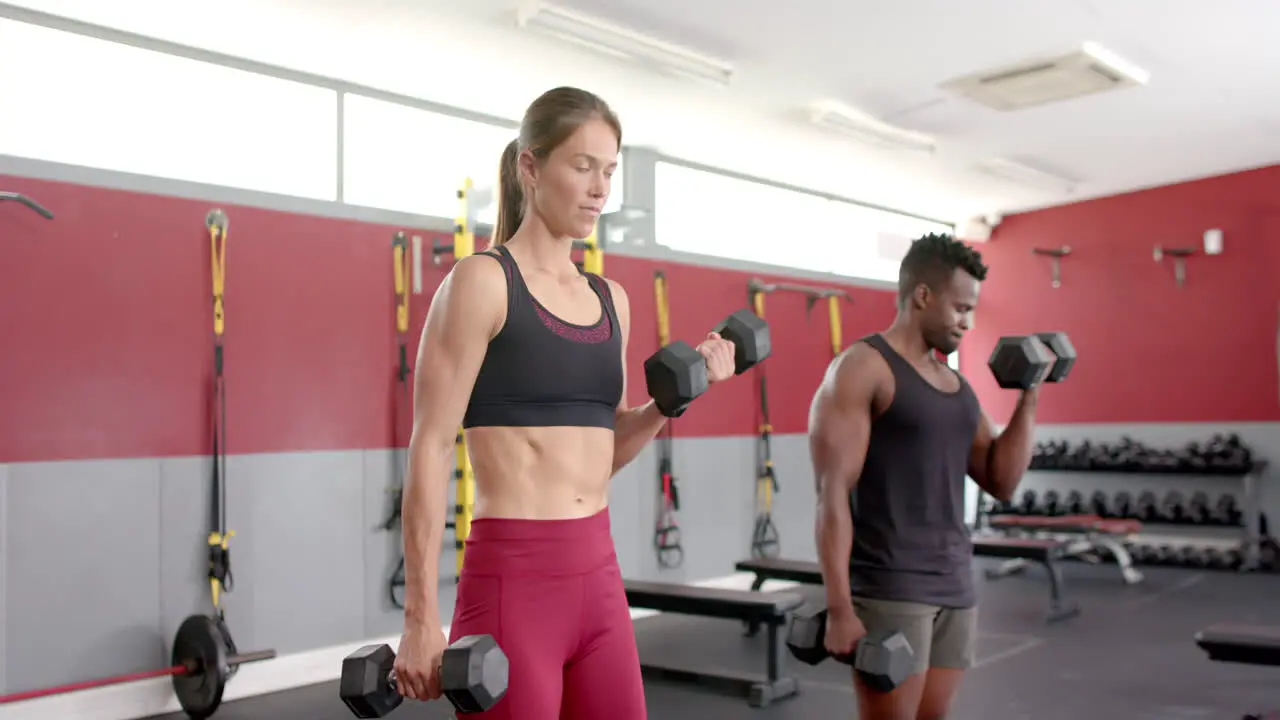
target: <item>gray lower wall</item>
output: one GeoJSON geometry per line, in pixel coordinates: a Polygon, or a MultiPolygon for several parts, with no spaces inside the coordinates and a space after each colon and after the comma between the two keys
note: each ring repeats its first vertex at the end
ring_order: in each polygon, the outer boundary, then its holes
{"type": "MultiPolygon", "coordinates": [[[[184,616],[210,610],[205,574],[211,464],[207,457],[53,462],[0,465],[0,687],[9,692],[167,666],[170,640],[184,616]]],[[[401,615],[388,598],[387,582],[400,552],[400,533],[380,530],[390,508],[394,465],[403,453],[387,451],[347,451],[232,456],[228,464],[228,514],[234,587],[225,602],[228,623],[240,650],[274,648],[281,654],[400,633],[401,615]]],[[[754,440],[750,438],[676,439],[673,449],[683,499],[680,516],[686,559],[681,569],[659,571],[651,544],[657,492],[656,451],[652,446],[612,481],[611,513],[620,564],[628,577],[682,581],[727,575],[749,548],[754,490],[754,440]]],[[[774,454],[784,490],[776,497],[775,514],[786,552],[812,556],[812,487],[803,437],[775,437],[774,454]]],[[[447,621],[452,612],[455,559],[449,536],[441,558],[441,607],[447,621]]]]}
{"type": "MultiPolygon", "coordinates": [[[[0,649],[0,690],[10,692],[167,665],[168,641],[185,615],[209,610],[204,570],[210,467],[207,457],[64,462],[0,465],[0,649]]],[[[394,453],[387,450],[234,456],[229,460],[229,508],[235,588],[226,603],[228,620],[240,649],[276,648],[281,654],[399,633],[402,618],[387,597],[387,581],[399,552],[400,535],[379,529],[389,509],[394,453]]],[[[651,545],[657,493],[656,452],[652,446],[614,479],[611,494],[613,533],[624,575],[635,578],[689,581],[730,574],[735,561],[748,555],[753,518],[755,442],[752,438],[677,439],[673,451],[683,499],[680,515],[686,558],[682,568],[660,571],[651,545]]],[[[785,557],[814,558],[812,479],[804,436],[776,436],[773,453],[782,486],[773,510],[785,557]]],[[[1041,427],[1040,437],[1109,439],[1124,434],[1155,444],[1179,444],[1221,428],[1200,425],[1098,426],[1041,427]]],[[[1149,477],[1028,473],[1024,486],[1132,488],[1149,477]]],[[[1280,445],[1280,424],[1231,427],[1268,456],[1280,445]]],[[[1264,508],[1280,519],[1280,493],[1264,482],[1264,508]]],[[[441,604],[447,620],[453,609],[453,584],[441,581],[441,604]]],[[[1228,480],[1206,478],[1186,480],[1217,492],[1228,480]]],[[[452,548],[442,548],[442,574],[451,575],[454,563],[452,548]]]]}

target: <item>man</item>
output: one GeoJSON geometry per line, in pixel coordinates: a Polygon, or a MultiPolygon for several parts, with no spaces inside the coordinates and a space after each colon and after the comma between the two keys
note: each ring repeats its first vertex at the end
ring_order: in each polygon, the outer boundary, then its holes
{"type": "Polygon", "coordinates": [[[964,520],[966,474],[996,499],[1009,500],[1030,460],[1037,388],[1023,393],[1006,429],[998,435],[967,382],[938,358],[953,353],[971,324],[987,269],[977,252],[948,236],[929,234],[913,242],[900,267],[897,317],[887,331],[860,339],[832,362],[810,408],[810,447],[818,490],[816,538],[829,610],[825,647],[833,654],[851,653],[868,630],[902,631],[910,643],[917,661],[914,674],[891,693],[877,693],[854,676],[860,717],[869,720],[936,720],[945,718],[965,670],[972,665],[976,630],[976,601],[971,572],[972,547],[964,520]]]}

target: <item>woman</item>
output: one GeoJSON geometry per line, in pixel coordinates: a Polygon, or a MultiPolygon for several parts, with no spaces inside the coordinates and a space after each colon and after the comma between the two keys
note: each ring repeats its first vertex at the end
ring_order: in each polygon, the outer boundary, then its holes
{"type": "MultiPolygon", "coordinates": [[[[607,503],[609,478],[636,456],[666,422],[652,401],[634,409],[625,406],[627,376],[624,363],[629,326],[628,296],[618,283],[580,271],[571,260],[572,241],[589,236],[607,199],[621,144],[621,125],[606,103],[589,92],[564,86],[543,94],[527,109],[519,135],[504,151],[500,167],[499,214],[491,250],[459,260],[434,296],[422,334],[416,367],[415,418],[403,506],[406,564],[405,627],[395,667],[398,688],[406,697],[422,700],[440,697],[439,667],[445,644],[437,602],[438,566],[449,503],[446,492],[458,425],[464,425],[476,478],[476,499],[449,641],[471,634],[492,634],[511,662],[508,693],[485,717],[554,720],[561,718],[640,720],[647,717],[632,624],[611,536],[607,503]]],[[[733,345],[712,334],[699,346],[713,383],[733,376],[733,345]]]]}

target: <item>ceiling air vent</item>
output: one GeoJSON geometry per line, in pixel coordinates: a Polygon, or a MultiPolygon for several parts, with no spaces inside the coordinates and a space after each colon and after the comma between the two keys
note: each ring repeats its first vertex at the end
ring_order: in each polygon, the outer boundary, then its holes
{"type": "Polygon", "coordinates": [[[1085,43],[1080,50],[1053,58],[1032,60],[952,79],[940,84],[941,89],[999,111],[1013,111],[1103,92],[1146,84],[1149,73],[1094,43],[1085,43]]]}

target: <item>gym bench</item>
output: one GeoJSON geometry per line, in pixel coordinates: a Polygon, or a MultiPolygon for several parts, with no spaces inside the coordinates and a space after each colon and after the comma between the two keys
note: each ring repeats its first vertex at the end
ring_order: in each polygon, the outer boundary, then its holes
{"type": "MultiPolygon", "coordinates": [[[[1219,623],[1197,632],[1194,637],[1197,646],[1204,650],[1212,661],[1255,665],[1280,666],[1280,626],[1256,626],[1219,623]]],[[[1242,720],[1263,720],[1278,717],[1280,712],[1246,713],[1242,720]]]]}
{"type": "Polygon", "coordinates": [[[1026,561],[1040,563],[1048,572],[1050,591],[1050,606],[1046,622],[1055,622],[1080,615],[1081,609],[1077,603],[1064,601],[1064,582],[1059,562],[1076,554],[1078,550],[1071,542],[1054,539],[990,536],[974,536],[972,540],[975,557],[986,557],[1019,560],[1023,563],[987,570],[985,574],[989,580],[997,580],[1024,569],[1026,561]]]}
{"type": "MultiPolygon", "coordinates": [[[[808,585],[823,585],[819,563],[808,561],[765,557],[739,561],[735,566],[735,572],[750,573],[756,575],[751,586],[751,591],[759,591],[767,580],[778,580],[808,585]]],[[[758,622],[746,620],[747,636],[753,636],[758,633],[760,626],[758,622]]]]}
{"type": "Polygon", "coordinates": [[[803,605],[803,598],[796,594],[787,592],[763,593],[755,591],[698,587],[684,584],[626,580],[625,587],[630,607],[687,615],[736,620],[768,627],[766,671],[763,676],[726,670],[702,671],[641,662],[642,674],[649,679],[676,680],[720,688],[747,697],[749,706],[758,708],[767,706],[776,700],[795,695],[798,691],[798,681],[793,677],[782,675],[785,652],[783,638],[790,611],[803,605]]]}
{"type": "MultiPolygon", "coordinates": [[[[1068,540],[1072,545],[1071,558],[1094,563],[1100,562],[1102,557],[1109,555],[1116,563],[1126,584],[1142,583],[1143,574],[1134,567],[1132,558],[1123,541],[1143,531],[1141,522],[1130,519],[1106,519],[1093,515],[1072,515],[1052,517],[1033,517],[1010,515],[993,515],[988,518],[987,525],[990,530],[1011,537],[1044,537],[1068,540]]],[[[1011,559],[1002,565],[1005,575],[1016,573],[1027,563],[1025,559],[1011,559]]]]}
{"type": "MultiPolygon", "coordinates": [[[[984,537],[973,537],[974,556],[1004,558],[1024,563],[1032,561],[1042,564],[1048,572],[1050,581],[1050,608],[1047,620],[1053,622],[1073,617],[1082,612],[1077,604],[1064,602],[1064,582],[1058,562],[1072,554],[1076,549],[1067,541],[1034,538],[984,537]]],[[[766,580],[780,580],[812,585],[823,585],[819,562],[794,560],[775,558],[740,560],[735,566],[735,571],[755,574],[751,588],[758,591],[766,580]]],[[[1021,570],[1025,565],[1004,565],[1000,568],[987,570],[987,578],[997,579],[1021,570]]],[[[758,626],[748,623],[748,636],[758,631],[758,626]]]]}
{"type": "Polygon", "coordinates": [[[1273,666],[1280,666],[1280,626],[1255,626],[1228,624],[1215,624],[1195,634],[1195,643],[1204,650],[1212,661],[1273,666]]]}

